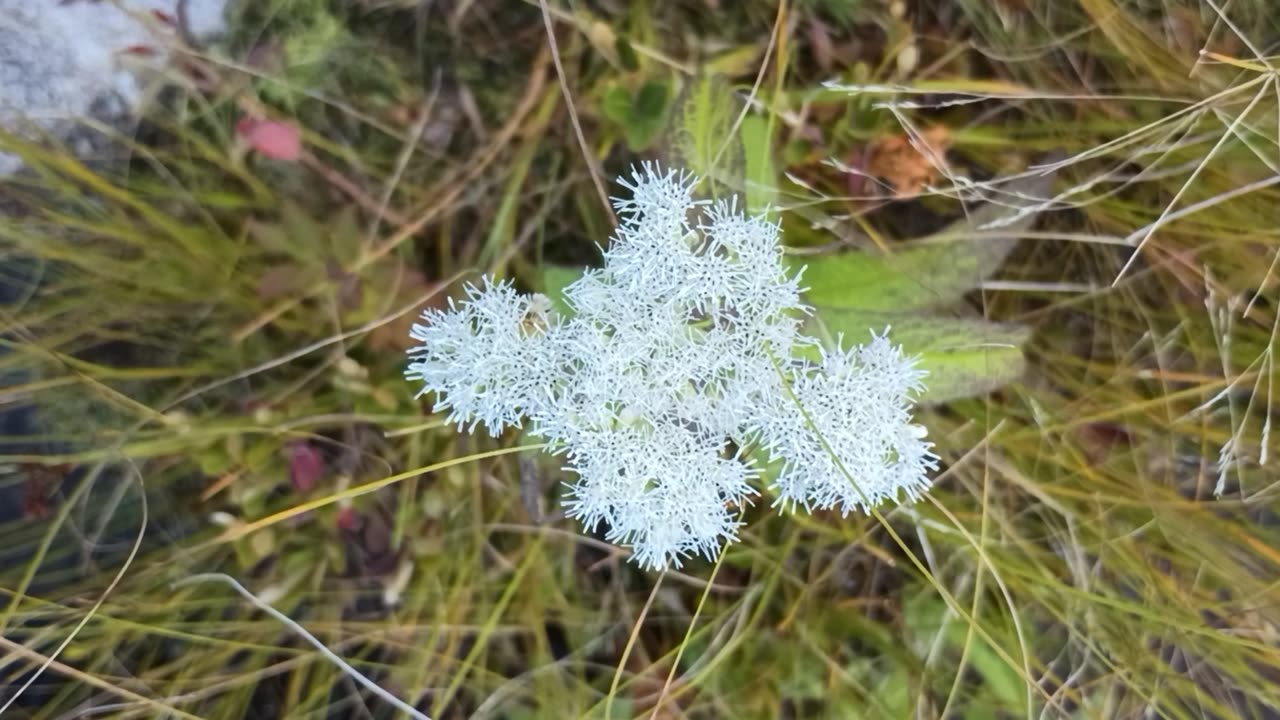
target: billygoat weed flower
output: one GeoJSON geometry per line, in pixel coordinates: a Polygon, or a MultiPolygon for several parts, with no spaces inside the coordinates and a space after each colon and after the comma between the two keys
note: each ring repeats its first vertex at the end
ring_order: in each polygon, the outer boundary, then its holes
{"type": "Polygon", "coordinates": [[[446,310],[427,310],[411,335],[417,341],[406,376],[435,397],[435,410],[449,412],[449,421],[472,432],[482,424],[492,436],[529,421],[531,434],[546,438],[577,476],[568,489],[567,511],[591,530],[603,525],[609,541],[633,548],[635,561],[647,569],[678,565],[692,553],[714,558],[725,544],[737,540],[737,509],[754,497],[761,469],[742,453],[758,447],[781,467],[772,490],[783,508],[867,510],[885,502],[915,499],[930,486],[927,472],[938,466],[922,427],[911,423],[911,396],[922,389],[923,372],[883,335],[872,334],[867,345],[821,351],[819,363],[799,359],[798,351],[818,344],[800,333],[805,308],[798,282],[784,267],[778,224],[739,212],[735,200],[712,204],[692,198],[696,178],[646,164],[622,183],[631,197],[613,200],[621,223],[599,269],[589,271],[564,291],[573,316],[558,317],[546,296],[518,294],[510,284],[486,279],[446,310]]]}

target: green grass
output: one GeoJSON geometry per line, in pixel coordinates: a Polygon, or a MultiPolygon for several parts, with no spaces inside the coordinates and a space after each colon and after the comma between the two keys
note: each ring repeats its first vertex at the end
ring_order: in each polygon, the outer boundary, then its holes
{"type": "Polygon", "coordinates": [[[228,572],[389,690],[437,718],[1261,717],[1280,706],[1280,534],[1272,428],[1279,272],[1276,186],[1230,195],[1280,170],[1277,79],[1262,57],[1280,36],[1280,22],[1262,0],[1231,3],[1224,20],[1206,3],[1021,0],[910,3],[906,20],[879,2],[641,3],[612,15],[548,0],[564,79],[550,56],[540,4],[274,1],[248,4],[224,45],[188,56],[199,77],[153,110],[126,166],[87,166],[58,148],[15,142],[34,172],[2,184],[0,195],[25,212],[0,217],[0,272],[26,261],[39,271],[40,289],[3,310],[5,407],[36,406],[43,448],[1,437],[7,483],[64,485],[46,511],[0,528],[8,567],[0,572],[4,704],[31,670],[48,665],[15,714],[59,718],[93,706],[118,717],[391,717],[383,706],[287,629],[218,584],[173,587],[196,572],[228,572]],[[807,252],[839,245],[883,253],[975,209],[939,193],[903,203],[850,198],[848,177],[825,161],[850,163],[905,122],[951,130],[950,169],[975,180],[1011,175],[1047,158],[1065,158],[1054,184],[1072,209],[1041,213],[988,285],[928,312],[1030,326],[1021,379],[994,392],[921,409],[945,466],[927,499],[874,516],[778,516],[765,502],[747,510],[741,539],[714,565],[699,561],[659,577],[557,515],[562,465],[513,433],[497,441],[458,434],[428,413],[401,377],[406,320],[485,270],[540,290],[548,266],[592,264],[612,222],[596,189],[640,157],[707,166],[713,192],[746,191],[754,204],[772,198],[792,245],[807,252]],[[308,158],[291,164],[234,152],[236,121],[249,111],[299,124],[308,158]],[[303,447],[323,460],[313,489],[291,483],[289,455],[303,447]],[[857,95],[821,87],[825,81],[906,86],[934,93],[857,95]],[[735,96],[768,111],[739,119],[735,96]],[[880,109],[894,99],[933,107],[880,109]],[[903,75],[903,47],[920,57],[903,75]],[[1203,46],[1239,63],[1197,56],[1203,46]],[[584,131],[576,138],[565,91],[584,131]]]}

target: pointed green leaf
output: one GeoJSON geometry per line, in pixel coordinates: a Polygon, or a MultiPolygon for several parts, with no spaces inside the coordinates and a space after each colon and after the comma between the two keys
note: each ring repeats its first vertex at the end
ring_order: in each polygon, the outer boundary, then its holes
{"type": "Polygon", "coordinates": [[[808,258],[788,258],[789,264],[797,270],[804,266],[803,283],[808,289],[807,296],[815,304],[868,311],[901,311],[936,306],[955,301],[978,284],[997,267],[1013,244],[1009,239],[1001,238],[985,242],[954,240],[936,241],[886,255],[874,255],[862,252],[848,252],[808,258]]]}
{"type": "Polygon", "coordinates": [[[626,72],[636,72],[640,67],[640,59],[629,39],[624,35],[619,35],[615,38],[614,45],[614,49],[617,56],[619,63],[626,72]]]}
{"type": "Polygon", "coordinates": [[[753,114],[745,117],[739,131],[744,151],[746,208],[749,214],[759,214],[775,204],[777,175],[773,159],[773,150],[770,119],[753,114]]]}
{"type": "Polygon", "coordinates": [[[619,125],[625,125],[630,114],[632,101],[631,94],[627,88],[620,85],[615,85],[607,90],[600,104],[601,110],[605,117],[619,125]]]}
{"type": "Polygon", "coordinates": [[[726,186],[729,191],[736,192],[740,189],[743,162],[741,138],[730,134],[742,104],[722,77],[711,74],[704,74],[690,81],[673,107],[666,143],[671,149],[670,166],[690,170],[709,184],[703,189],[708,195],[717,196],[723,194],[719,187],[726,186]]]}
{"type": "Polygon", "coordinates": [[[657,81],[649,81],[644,84],[637,93],[633,105],[633,113],[638,116],[642,116],[651,119],[659,119],[661,115],[666,109],[668,89],[665,83],[657,81]]]}
{"type": "Polygon", "coordinates": [[[636,151],[648,148],[661,130],[664,124],[668,105],[668,88],[664,82],[651,81],[644,84],[637,92],[632,102],[625,128],[629,148],[636,151]]]}
{"type": "Polygon", "coordinates": [[[1035,219],[1035,213],[1016,214],[1020,205],[1031,201],[1018,199],[1047,195],[1052,179],[1051,175],[1026,179],[1005,188],[1006,196],[1015,199],[1005,204],[988,204],[980,207],[942,232],[886,255],[861,252],[844,252],[825,255],[787,258],[793,269],[805,268],[803,278],[809,300],[816,305],[872,311],[901,311],[943,305],[957,300],[995,272],[1016,244],[1018,233],[1027,229],[1035,219]],[[984,229],[988,224],[1003,220],[999,228],[984,229]]]}
{"type": "Polygon", "coordinates": [[[703,69],[712,74],[723,76],[729,78],[737,78],[745,76],[752,76],[757,72],[759,60],[765,49],[762,43],[753,43],[732,48],[708,60],[703,69]]]}

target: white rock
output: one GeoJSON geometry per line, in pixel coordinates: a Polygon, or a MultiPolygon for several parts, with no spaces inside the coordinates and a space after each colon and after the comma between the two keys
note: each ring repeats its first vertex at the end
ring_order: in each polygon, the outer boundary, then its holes
{"type": "MultiPolygon", "coordinates": [[[[136,112],[143,95],[140,71],[166,62],[168,48],[178,31],[161,18],[186,18],[187,29],[196,37],[210,37],[225,30],[225,0],[186,0],[181,15],[178,7],[182,0],[0,0],[0,127],[26,135],[39,130],[63,136],[81,120],[97,115],[129,116],[136,112]],[[157,50],[151,58],[129,50],[142,46],[157,50]]],[[[10,174],[22,165],[18,157],[0,152],[0,174],[10,174]]]]}

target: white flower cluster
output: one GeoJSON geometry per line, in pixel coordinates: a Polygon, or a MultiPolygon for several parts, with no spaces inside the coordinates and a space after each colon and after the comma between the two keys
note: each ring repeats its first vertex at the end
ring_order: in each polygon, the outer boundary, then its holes
{"type": "Polygon", "coordinates": [[[824,351],[818,364],[797,359],[800,348],[817,344],[801,335],[801,288],[784,268],[777,224],[738,212],[735,201],[712,204],[692,199],[696,178],[646,165],[623,183],[631,197],[613,200],[622,222],[599,270],[591,270],[565,290],[572,317],[558,317],[546,296],[518,294],[509,284],[487,280],[446,311],[428,310],[411,335],[422,344],[412,350],[407,378],[423,382],[422,393],[435,393],[437,411],[448,409],[450,421],[472,430],[483,424],[493,436],[528,419],[533,434],[547,438],[578,476],[569,489],[568,511],[590,530],[604,524],[610,541],[633,548],[635,560],[645,568],[662,568],[695,553],[711,558],[737,537],[737,509],[757,493],[752,484],[762,471],[742,453],[761,448],[779,465],[775,505],[848,511],[917,496],[929,486],[927,471],[937,467],[922,427],[911,424],[910,405],[924,374],[882,335],[850,350],[824,351]]]}

